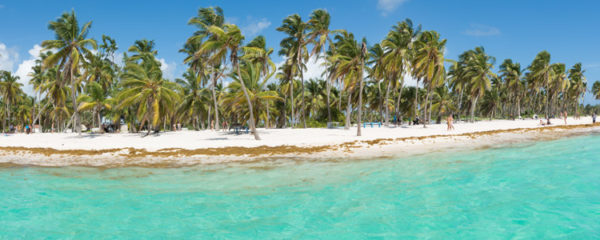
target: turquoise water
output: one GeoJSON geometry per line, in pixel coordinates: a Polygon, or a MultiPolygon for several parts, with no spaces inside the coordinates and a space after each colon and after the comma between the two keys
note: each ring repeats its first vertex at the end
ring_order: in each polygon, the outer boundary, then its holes
{"type": "Polygon", "coordinates": [[[435,153],[411,158],[345,162],[281,162],[258,165],[211,166],[171,169],[124,168],[120,169],[11,167],[0,168],[0,239],[60,239],[64,238],[85,239],[304,239],[390,239],[419,238],[442,239],[540,239],[555,238],[578,239],[600,239],[600,136],[596,135],[467,152],[435,153]]]}

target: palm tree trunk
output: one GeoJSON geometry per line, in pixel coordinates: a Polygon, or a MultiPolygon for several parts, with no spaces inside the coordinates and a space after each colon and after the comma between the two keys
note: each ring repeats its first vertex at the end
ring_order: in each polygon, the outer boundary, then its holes
{"type": "Polygon", "coordinates": [[[76,87],[75,83],[72,82],[71,91],[71,96],[72,104],[74,112],[74,117],[73,126],[74,126],[73,130],[77,131],[78,134],[81,135],[81,129],[80,118],[79,114],[77,110],[76,93],[76,87]]]}
{"type": "Polygon", "coordinates": [[[362,69],[361,67],[361,71],[359,74],[359,99],[358,108],[357,127],[357,136],[361,136],[361,129],[362,111],[362,92],[363,88],[362,73],[362,69]]]}
{"type": "Polygon", "coordinates": [[[351,107],[351,102],[350,104],[351,98],[351,92],[349,92],[347,98],[347,106],[346,115],[345,130],[348,130],[350,127],[351,122],[350,124],[351,107]]]}
{"type": "Polygon", "coordinates": [[[212,117],[211,119],[212,106],[209,106],[209,108],[207,114],[207,121],[209,125],[209,129],[211,130],[213,129],[211,123],[212,117]]]}
{"type": "Polygon", "coordinates": [[[385,126],[389,126],[389,109],[387,105],[387,102],[389,98],[389,93],[390,89],[391,81],[388,81],[388,82],[387,86],[384,100],[383,104],[385,109],[385,114],[384,118],[385,126]]]}
{"type": "Polygon", "coordinates": [[[476,106],[479,96],[480,95],[477,95],[474,100],[471,106],[471,114],[470,112],[471,117],[471,121],[473,124],[474,120],[474,114],[476,106]]]}
{"type": "Polygon", "coordinates": [[[460,93],[459,96],[459,105],[457,111],[458,109],[457,119],[458,121],[462,120],[460,118],[462,111],[462,102],[464,89],[461,87],[460,93]]]}
{"type": "Polygon", "coordinates": [[[98,127],[100,132],[103,133],[104,133],[104,129],[102,128],[101,117],[100,111],[97,111],[98,123],[98,127]]]}
{"type": "Polygon", "coordinates": [[[240,84],[242,88],[244,94],[249,108],[250,118],[250,128],[252,133],[254,134],[255,140],[260,140],[260,136],[256,130],[254,116],[252,103],[251,101],[244,82],[241,76],[242,76],[241,73],[239,65],[236,60],[235,62],[235,66],[237,70],[237,73],[239,77],[240,84]]]}
{"type": "Polygon", "coordinates": [[[400,105],[402,93],[403,87],[403,82],[401,82],[399,90],[399,92],[395,108],[396,109],[395,113],[396,117],[396,124],[400,123],[401,125],[401,117],[402,115],[400,113],[400,105]]]}
{"type": "Polygon", "coordinates": [[[426,93],[426,97],[425,100],[423,116],[423,127],[426,128],[427,128],[427,124],[428,120],[427,116],[428,104],[429,102],[430,90],[428,86],[426,93]]]}
{"type": "Polygon", "coordinates": [[[517,107],[516,105],[517,109],[517,118],[520,118],[521,114],[520,102],[520,98],[517,98],[517,107]]]}
{"type": "Polygon", "coordinates": [[[269,102],[267,99],[266,104],[266,112],[267,116],[266,114],[265,128],[270,128],[269,121],[270,123],[270,115],[269,106],[269,102]]]}
{"type": "Polygon", "coordinates": [[[306,113],[305,115],[306,110],[304,106],[305,106],[305,92],[303,75],[301,72],[301,92],[302,90],[301,98],[302,96],[301,105],[302,103],[301,110],[301,116],[303,120],[303,128],[307,128],[306,119],[306,113]]]}
{"type": "Polygon", "coordinates": [[[419,79],[417,79],[415,89],[415,91],[414,106],[413,120],[415,120],[418,115],[418,95],[419,89],[418,87],[419,79]]]}
{"type": "Polygon", "coordinates": [[[213,75],[213,83],[211,89],[214,106],[215,127],[216,131],[220,131],[219,124],[218,105],[217,101],[215,88],[217,83],[217,74],[216,71],[213,75]]]}
{"type": "Polygon", "coordinates": [[[294,115],[295,111],[294,106],[294,89],[293,91],[294,84],[294,80],[292,79],[290,79],[290,88],[291,106],[291,128],[293,129],[295,126],[295,120],[294,115]]]}
{"type": "Polygon", "coordinates": [[[341,79],[339,78],[337,79],[338,83],[338,85],[337,83],[339,89],[338,104],[338,112],[341,112],[342,110],[341,106],[342,100],[342,94],[341,79]]]}
{"type": "MultiPolygon", "coordinates": [[[[11,116],[10,105],[11,107],[10,102],[10,98],[7,98],[7,100],[6,109],[8,118],[5,120],[7,120],[7,124],[5,125],[6,126],[4,127],[10,126],[11,116]]],[[[10,127],[9,127],[9,131],[10,131],[10,127]]]]}
{"type": "Polygon", "coordinates": [[[326,82],[327,92],[327,107],[328,121],[328,125],[331,121],[332,122],[331,112],[330,105],[330,91],[331,87],[330,83],[331,79],[330,79],[326,82]]]}

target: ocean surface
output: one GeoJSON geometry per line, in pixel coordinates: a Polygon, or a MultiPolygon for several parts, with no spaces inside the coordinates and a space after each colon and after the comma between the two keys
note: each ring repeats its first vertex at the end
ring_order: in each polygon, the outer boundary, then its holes
{"type": "Polygon", "coordinates": [[[30,167],[0,167],[0,239],[366,239],[554,239],[600,239],[600,134],[558,140],[516,144],[481,150],[442,152],[404,158],[355,161],[311,162],[280,161],[238,165],[217,165],[167,169],[141,168],[104,169],[77,167],[50,168],[30,167]]]}

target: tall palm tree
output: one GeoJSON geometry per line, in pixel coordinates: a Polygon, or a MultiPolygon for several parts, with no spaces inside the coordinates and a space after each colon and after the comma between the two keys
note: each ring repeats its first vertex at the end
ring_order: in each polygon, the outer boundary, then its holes
{"type": "MultiPolygon", "coordinates": [[[[303,72],[306,69],[305,64],[309,57],[307,46],[310,41],[308,37],[308,30],[309,26],[305,21],[304,23],[298,13],[285,18],[281,26],[276,29],[288,35],[280,43],[282,50],[287,48],[287,51],[280,51],[280,55],[285,55],[289,65],[293,66],[293,70],[294,74],[291,76],[299,76],[301,81],[301,105],[304,105],[304,83],[303,72]]],[[[302,106],[301,111],[301,115],[303,119],[303,125],[306,129],[306,121],[305,112],[302,106]]],[[[294,104],[292,101],[292,111],[293,113],[294,104]]],[[[292,119],[292,126],[294,126],[294,119],[292,119]]]]}
{"type": "Polygon", "coordinates": [[[577,117],[579,113],[579,108],[580,102],[584,95],[586,91],[587,83],[585,76],[584,77],[585,70],[583,70],[581,63],[576,63],[569,71],[568,79],[569,78],[571,82],[570,84],[569,95],[575,102],[575,113],[577,117]]]}
{"type": "MultiPolygon", "coordinates": [[[[361,136],[362,101],[363,81],[363,73],[365,69],[365,62],[367,61],[368,53],[366,45],[366,39],[362,39],[362,44],[355,40],[352,33],[343,32],[342,35],[336,36],[339,51],[339,68],[337,74],[347,79],[349,85],[358,85],[358,109],[357,122],[358,126],[357,131],[357,136],[361,136]]],[[[351,108],[348,106],[347,120],[351,114],[351,108]]],[[[351,105],[350,100],[347,105],[351,105]]],[[[349,91],[349,96],[352,94],[349,91]]],[[[348,119],[346,123],[349,123],[348,119]]]]}
{"type": "MultiPolygon", "coordinates": [[[[399,92],[396,101],[395,117],[400,120],[400,101],[402,97],[402,89],[404,85],[404,77],[409,72],[412,59],[411,51],[412,51],[414,42],[421,31],[421,26],[414,27],[413,22],[409,19],[404,20],[404,21],[397,23],[387,35],[381,44],[384,49],[385,53],[383,61],[385,71],[385,75],[388,79],[388,83],[386,91],[386,100],[389,96],[390,88],[393,88],[399,92]]],[[[417,101],[418,95],[415,95],[414,100],[414,117],[416,117],[417,109],[417,101]]],[[[417,79],[417,88],[418,86],[418,77],[417,79]]]]}
{"type": "Polygon", "coordinates": [[[80,27],[74,11],[64,13],[55,21],[50,21],[48,28],[55,32],[56,40],[47,40],[42,42],[41,46],[48,50],[53,49],[58,50],[44,60],[44,68],[49,68],[58,64],[60,70],[56,73],[61,75],[63,80],[67,82],[71,85],[71,94],[72,107],[74,110],[74,120],[73,122],[74,130],[81,134],[80,118],[77,110],[77,77],[81,64],[86,62],[85,56],[92,55],[89,48],[97,49],[97,45],[94,39],[87,38],[92,22],[88,22],[80,27]]]}
{"type": "MultiPolygon", "coordinates": [[[[325,45],[328,44],[332,46],[330,35],[340,31],[336,30],[329,30],[331,16],[326,10],[322,9],[317,9],[312,12],[309,19],[307,23],[309,32],[308,35],[309,40],[313,43],[313,48],[310,55],[315,56],[315,62],[320,57],[325,48],[325,45]]],[[[331,87],[330,83],[334,80],[330,78],[334,75],[329,74],[329,81],[326,81],[327,91],[327,100],[326,104],[328,117],[328,122],[332,122],[331,118],[330,99],[329,95],[331,87]]]]}
{"type": "MultiPolygon", "coordinates": [[[[512,61],[511,59],[505,59],[499,68],[500,77],[503,79],[507,89],[508,89],[509,100],[514,101],[513,103],[516,107],[516,117],[520,119],[521,110],[520,112],[521,100],[521,94],[524,89],[522,82],[523,70],[520,64],[512,61]]],[[[515,117],[511,111],[511,116],[515,117]]]]}
{"type": "Polygon", "coordinates": [[[218,132],[220,128],[219,120],[219,114],[217,96],[215,89],[217,85],[218,79],[222,76],[223,70],[221,67],[222,63],[225,61],[224,56],[218,56],[212,61],[208,62],[207,59],[211,53],[207,51],[203,51],[201,47],[204,40],[214,40],[215,36],[208,30],[212,25],[221,28],[225,25],[225,19],[223,11],[220,7],[211,7],[207,8],[200,8],[197,15],[188,21],[188,25],[195,25],[198,29],[193,36],[189,38],[186,44],[188,47],[192,47],[191,51],[188,51],[188,57],[183,62],[190,64],[198,76],[204,73],[205,62],[210,64],[210,68],[207,69],[210,73],[212,77],[211,91],[214,108],[215,128],[218,132]],[[195,49],[195,46],[200,46],[200,49],[195,49]]]}
{"type": "Polygon", "coordinates": [[[550,99],[549,88],[552,78],[551,79],[552,70],[552,66],[550,63],[550,54],[546,51],[542,51],[536,56],[532,63],[529,67],[529,71],[531,72],[531,76],[532,80],[540,85],[544,88],[546,92],[545,103],[545,113],[547,121],[547,124],[550,124],[549,101],[550,99]]]}
{"type": "Polygon", "coordinates": [[[416,42],[413,68],[414,74],[416,74],[423,77],[423,82],[426,89],[427,95],[425,99],[424,118],[424,128],[426,128],[428,120],[427,113],[430,92],[438,86],[442,84],[445,79],[444,52],[446,39],[440,40],[439,32],[431,31],[426,31],[421,34],[418,41],[416,42]]]}
{"type": "MultiPolygon", "coordinates": [[[[241,77],[240,64],[240,60],[239,53],[242,47],[242,41],[245,39],[240,30],[236,25],[230,24],[225,24],[223,28],[215,26],[210,26],[208,30],[215,38],[206,42],[202,49],[214,52],[210,60],[220,59],[228,53],[233,69],[236,69],[237,75],[241,77]]],[[[253,109],[251,100],[245,85],[244,81],[239,81],[247,102],[249,109],[249,113],[250,117],[249,122],[250,128],[256,140],[260,140],[260,137],[256,129],[253,109]]]]}

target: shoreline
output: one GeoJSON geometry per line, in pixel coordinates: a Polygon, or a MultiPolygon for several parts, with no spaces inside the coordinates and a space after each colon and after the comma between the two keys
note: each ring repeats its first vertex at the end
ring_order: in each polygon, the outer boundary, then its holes
{"type": "MultiPolygon", "coordinates": [[[[473,131],[439,132],[440,125],[430,125],[439,128],[429,131],[436,134],[411,135],[396,137],[378,137],[363,138],[357,137],[342,141],[328,143],[276,145],[272,142],[257,146],[241,146],[237,145],[218,147],[194,148],[181,148],[171,147],[151,149],[137,148],[132,145],[121,148],[105,148],[108,146],[98,145],[93,148],[53,148],[51,143],[46,147],[39,147],[41,140],[29,140],[28,145],[15,141],[11,146],[0,140],[0,166],[36,166],[51,167],[76,166],[113,168],[122,167],[150,167],[159,168],[180,167],[207,164],[269,162],[276,161],[344,161],[366,159],[405,157],[434,152],[452,151],[494,147],[499,145],[556,139],[569,136],[584,135],[600,129],[600,124],[586,124],[581,121],[566,125],[560,125],[514,128],[505,128],[477,131],[473,131]],[[24,146],[13,146],[21,143],[24,146]]],[[[67,134],[56,134],[47,136],[65,138],[75,142],[88,136],[75,137],[67,134]]],[[[327,134],[334,131],[352,132],[346,130],[312,129],[327,134]]],[[[476,124],[463,123],[459,126],[476,126],[476,124]]],[[[385,128],[381,131],[392,132],[392,128],[385,128]]],[[[302,129],[286,129],[286,131],[302,131],[302,129]]],[[[30,138],[48,133],[25,136],[30,138]]],[[[136,136],[133,134],[127,134],[120,137],[136,136]]],[[[406,129],[393,129],[399,132],[406,129]]],[[[524,122],[530,120],[515,120],[524,122]]]]}

